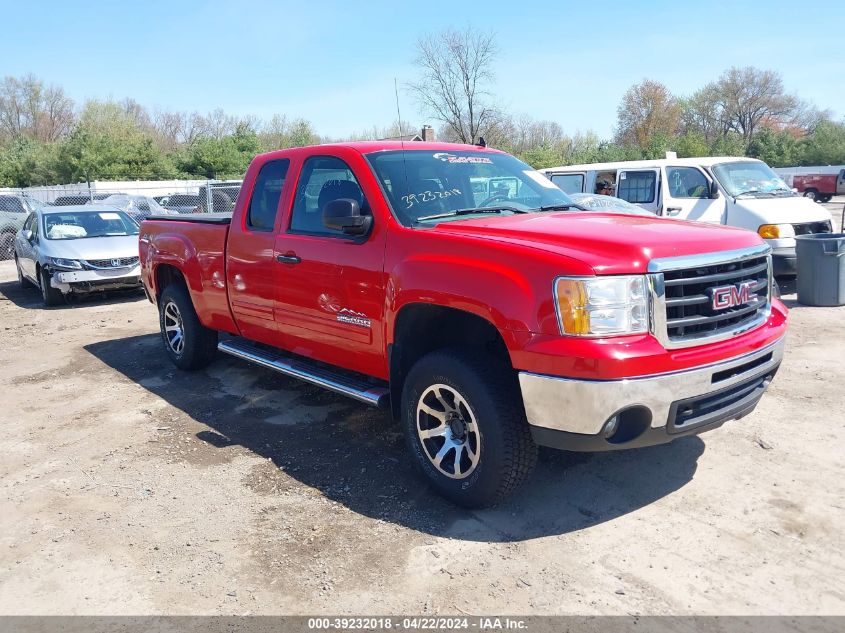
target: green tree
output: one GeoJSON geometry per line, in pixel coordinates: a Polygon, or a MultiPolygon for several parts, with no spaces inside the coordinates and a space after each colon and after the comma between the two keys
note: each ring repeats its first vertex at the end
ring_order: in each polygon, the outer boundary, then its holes
{"type": "Polygon", "coordinates": [[[221,179],[242,177],[253,157],[262,150],[261,144],[256,133],[246,125],[239,125],[234,134],[220,138],[198,138],[188,147],[179,160],[179,166],[183,172],[190,175],[221,179]]]}
{"type": "Polygon", "coordinates": [[[642,153],[642,158],[647,159],[661,159],[665,157],[670,145],[671,139],[666,133],[661,131],[655,133],[650,136],[647,147],[643,148],[642,153]]]}
{"type": "Polygon", "coordinates": [[[800,162],[804,165],[832,165],[845,164],[845,121],[838,123],[827,120],[819,123],[812,133],[800,141],[800,162]]]}
{"type": "Polygon", "coordinates": [[[674,140],[673,145],[678,156],[682,158],[708,156],[710,152],[710,148],[703,133],[696,130],[689,130],[674,140]]]}
{"type": "Polygon", "coordinates": [[[729,132],[723,136],[716,139],[711,146],[709,154],[712,156],[744,156],[746,152],[746,144],[741,134],[733,132],[729,132]]]}
{"type": "Polygon", "coordinates": [[[521,159],[536,169],[540,169],[559,166],[566,162],[559,149],[553,146],[544,144],[527,150],[520,155],[521,159]]]}
{"type": "Polygon", "coordinates": [[[155,179],[172,177],[176,174],[172,162],[164,156],[152,135],[139,127],[134,117],[117,103],[89,101],[83,110],[79,123],[67,140],[59,146],[57,175],[65,182],[101,179],[155,179]]]}
{"type": "Polygon", "coordinates": [[[26,187],[35,185],[56,184],[59,179],[56,173],[56,145],[43,143],[27,138],[21,138],[11,143],[0,152],[0,186],[17,187],[26,187]]]}
{"type": "Polygon", "coordinates": [[[320,142],[320,138],[315,132],[311,123],[304,119],[297,119],[292,123],[288,139],[288,143],[287,147],[300,147],[315,144],[320,142]]]}
{"type": "Polygon", "coordinates": [[[799,159],[800,153],[799,142],[793,135],[786,131],[775,131],[769,128],[763,128],[758,130],[755,136],[749,144],[747,150],[747,156],[758,158],[773,167],[782,167],[795,165],[799,159]]]}

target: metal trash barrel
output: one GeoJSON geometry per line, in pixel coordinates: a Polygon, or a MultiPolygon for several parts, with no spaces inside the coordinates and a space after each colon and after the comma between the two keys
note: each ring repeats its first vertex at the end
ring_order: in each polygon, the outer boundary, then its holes
{"type": "Polygon", "coordinates": [[[812,306],[845,306],[845,233],[820,233],[796,236],[796,249],[798,270],[797,287],[797,298],[800,303],[812,306]]]}

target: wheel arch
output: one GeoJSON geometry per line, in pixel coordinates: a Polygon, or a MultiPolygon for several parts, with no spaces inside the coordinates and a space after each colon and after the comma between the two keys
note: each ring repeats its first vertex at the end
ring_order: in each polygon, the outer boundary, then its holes
{"type": "Polygon", "coordinates": [[[167,286],[175,284],[183,286],[190,293],[190,289],[187,281],[183,273],[177,266],[170,264],[163,263],[158,265],[154,268],[153,275],[155,282],[155,291],[156,303],[158,303],[163,291],[167,286]]]}
{"type": "Polygon", "coordinates": [[[415,302],[404,305],[395,316],[391,340],[388,346],[388,355],[392,414],[398,419],[400,413],[401,395],[405,379],[414,363],[425,355],[435,350],[453,347],[468,347],[482,350],[508,367],[512,368],[508,345],[502,333],[491,320],[471,311],[422,302],[415,302]]]}

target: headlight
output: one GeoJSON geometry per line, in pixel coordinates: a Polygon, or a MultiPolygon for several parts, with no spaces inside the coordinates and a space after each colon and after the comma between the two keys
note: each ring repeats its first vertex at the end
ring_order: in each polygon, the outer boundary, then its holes
{"type": "Polygon", "coordinates": [[[758,234],[765,239],[793,238],[795,235],[794,227],[790,224],[763,224],[758,229],[758,234]]]}
{"type": "Polygon", "coordinates": [[[71,270],[78,270],[82,269],[82,265],[79,261],[70,259],[48,257],[47,260],[49,264],[57,268],[61,268],[71,270]]]}
{"type": "Polygon", "coordinates": [[[648,332],[649,322],[645,276],[608,276],[588,278],[558,278],[555,283],[555,297],[558,320],[562,334],[568,335],[591,336],[620,335],[648,332]]]}

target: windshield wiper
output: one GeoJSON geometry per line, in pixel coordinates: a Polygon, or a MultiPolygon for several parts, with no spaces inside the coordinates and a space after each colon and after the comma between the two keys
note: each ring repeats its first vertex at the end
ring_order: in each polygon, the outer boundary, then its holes
{"type": "Polygon", "coordinates": [[[584,211],[588,210],[578,204],[572,203],[562,203],[558,204],[546,205],[536,208],[541,212],[550,211],[554,211],[558,210],[563,211],[574,209],[584,211]]]}
{"type": "Polygon", "coordinates": [[[419,217],[414,221],[417,222],[459,216],[475,214],[496,213],[500,213],[504,211],[509,211],[515,213],[526,213],[528,211],[510,206],[500,206],[491,207],[480,207],[459,209],[443,213],[419,217]]]}
{"type": "Polygon", "coordinates": [[[752,189],[738,193],[733,196],[735,199],[739,197],[740,196],[749,194],[762,193],[759,189],[752,189]]]}

